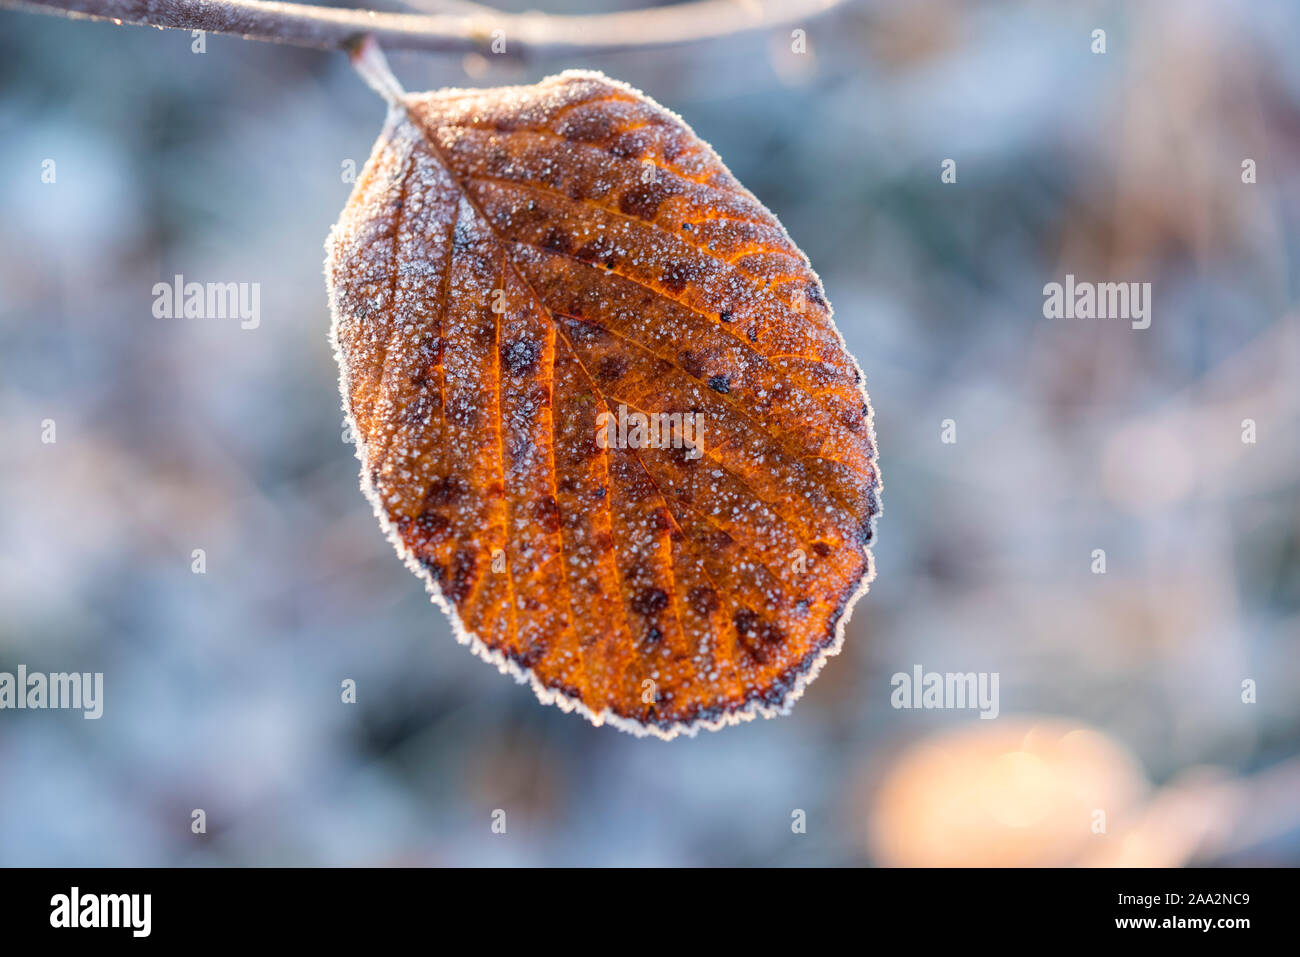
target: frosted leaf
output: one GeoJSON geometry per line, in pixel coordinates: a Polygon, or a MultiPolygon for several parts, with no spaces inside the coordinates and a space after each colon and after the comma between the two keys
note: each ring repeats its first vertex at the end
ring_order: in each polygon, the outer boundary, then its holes
{"type": "Polygon", "coordinates": [[[836,330],[820,280],[781,226],[680,119],[631,88],[596,73],[570,71],[533,86],[404,95],[397,101],[327,245],[326,270],[345,410],[355,425],[363,488],[398,550],[451,617],[460,640],[555,704],[636,733],[665,737],[786,711],[840,643],[847,615],[873,575],[869,548],[879,492],[871,412],[859,370],[836,330]],[[633,431],[608,428],[641,415],[651,436],[633,431]]]}

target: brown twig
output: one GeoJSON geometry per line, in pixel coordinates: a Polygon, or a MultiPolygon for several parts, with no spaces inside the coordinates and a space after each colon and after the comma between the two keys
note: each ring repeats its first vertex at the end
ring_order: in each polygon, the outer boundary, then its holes
{"type": "Polygon", "coordinates": [[[322,49],[340,49],[368,33],[384,48],[452,52],[474,51],[513,54],[536,52],[592,52],[670,45],[717,38],[748,31],[805,21],[846,2],[835,0],[705,0],[652,9],[581,16],[564,16],[539,13],[508,14],[467,3],[446,7],[456,13],[411,14],[256,0],[0,0],[0,7],[61,16],[239,35],[247,38],[322,49]]]}

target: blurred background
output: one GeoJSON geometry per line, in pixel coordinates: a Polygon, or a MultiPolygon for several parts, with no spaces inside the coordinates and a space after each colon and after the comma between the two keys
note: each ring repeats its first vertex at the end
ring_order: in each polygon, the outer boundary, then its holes
{"type": "MultiPolygon", "coordinates": [[[[874,584],[849,624],[845,646],[788,716],[667,743],[597,727],[547,706],[468,652],[384,539],[361,493],[339,406],[322,269],[323,243],[380,128],[384,107],[338,55],[209,35],[200,55],[185,32],[0,14],[0,671],[103,671],[105,713],[0,711],[0,865],[335,865],[1300,864],[1300,394],[1300,8],[1287,3],[919,3],[852,2],[808,23],[679,48],[576,57],[390,56],[407,89],[531,82],[570,66],[604,69],[681,114],[785,225],[819,272],[874,402],[885,489],[874,584]],[[1086,280],[1152,282],[1152,324],[1043,318],[1043,286],[1069,273],[1086,280]],[[261,283],[261,322],[154,319],[152,286],[179,273],[199,281],[261,283]],[[998,673],[1001,714],[891,708],[891,675],[925,671],[998,673]],[[792,53],[791,28],[807,29],[807,54],[792,53]],[[340,682],[357,681],[357,704],[340,703],[340,682]],[[190,832],[194,808],[206,811],[207,833],[190,832]],[[492,833],[493,810],[507,811],[507,834],[492,833]],[[943,160],[956,160],[956,183],[940,182],[943,160]]],[[[550,12],[592,12],[594,1],[567,0],[550,12]]]]}

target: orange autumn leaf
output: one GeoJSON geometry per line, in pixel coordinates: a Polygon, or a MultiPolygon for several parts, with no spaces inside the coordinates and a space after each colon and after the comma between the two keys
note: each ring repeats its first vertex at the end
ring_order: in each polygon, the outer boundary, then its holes
{"type": "Polygon", "coordinates": [[[395,545],[477,654],[532,686],[542,700],[630,731],[664,737],[786,711],[842,640],[844,622],[872,576],[870,545],[879,489],[871,411],[858,368],[835,328],[820,280],[779,223],[681,120],[637,91],[597,73],[570,71],[533,86],[400,95],[329,241],[326,266],[344,405],[356,431],[363,487],[395,545]]]}

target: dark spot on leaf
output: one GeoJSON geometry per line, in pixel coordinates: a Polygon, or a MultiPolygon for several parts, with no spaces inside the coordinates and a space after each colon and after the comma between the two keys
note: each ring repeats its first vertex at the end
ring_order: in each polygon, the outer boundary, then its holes
{"type": "Polygon", "coordinates": [[[604,244],[599,240],[593,240],[586,243],[573,254],[578,259],[587,263],[593,263],[601,257],[604,244]]]}
{"type": "Polygon", "coordinates": [[[420,426],[429,418],[433,407],[433,403],[427,394],[420,394],[415,397],[404,412],[403,417],[408,424],[414,426],[420,426]]]}
{"type": "Polygon", "coordinates": [[[688,604],[700,617],[707,617],[719,608],[719,600],[716,592],[713,588],[705,586],[698,586],[691,589],[687,597],[688,604]]]}
{"type": "Polygon", "coordinates": [[[442,506],[454,504],[463,498],[469,491],[469,485],[462,479],[454,474],[433,480],[424,497],[424,506],[442,506]]]}
{"type": "Polygon", "coordinates": [[[541,244],[546,249],[561,254],[569,254],[572,248],[572,239],[567,233],[553,226],[544,237],[541,244]]]}
{"type": "Polygon", "coordinates": [[[538,359],[542,350],[542,344],[534,340],[521,338],[509,343],[503,343],[501,349],[501,358],[503,366],[509,374],[515,377],[524,377],[531,376],[536,368],[538,359]]]}
{"type": "Polygon", "coordinates": [[[620,200],[619,209],[623,214],[649,221],[654,219],[661,203],[677,193],[677,189],[657,180],[652,182],[640,184],[624,192],[620,200]]]}
{"type": "Polygon", "coordinates": [[[589,143],[601,143],[613,135],[617,128],[609,116],[597,110],[591,109],[572,114],[563,124],[563,129],[559,131],[564,138],[570,142],[589,143]]]}
{"type": "Polygon", "coordinates": [[[617,138],[608,146],[608,150],[611,155],[621,159],[630,159],[638,156],[642,151],[641,145],[636,137],[624,135],[617,138]]]}
{"type": "Polygon", "coordinates": [[[589,344],[597,343],[606,338],[607,332],[598,322],[586,321],[566,315],[554,314],[555,321],[562,326],[566,336],[576,343],[589,344]]]}
{"type": "Polygon", "coordinates": [[[534,514],[540,526],[546,531],[553,534],[559,531],[560,525],[560,512],[554,497],[547,496],[538,500],[534,507],[534,514]]]}
{"type": "Polygon", "coordinates": [[[778,626],[761,618],[758,614],[749,609],[740,609],[732,616],[739,642],[749,655],[760,663],[766,663],[769,657],[771,647],[784,642],[785,636],[778,626]]]}
{"type": "Polygon", "coordinates": [[[870,515],[862,520],[858,529],[857,536],[858,542],[863,545],[870,545],[874,532],[870,515]]]}
{"type": "Polygon", "coordinates": [[[617,355],[608,355],[601,359],[596,369],[596,378],[602,382],[608,383],[622,378],[628,368],[628,361],[625,357],[617,355]]]}
{"type": "Polygon", "coordinates": [[[663,271],[660,280],[669,293],[675,295],[680,293],[689,284],[698,278],[698,269],[692,262],[678,260],[668,264],[663,271]]]}
{"type": "MultiPolygon", "coordinates": [[[[425,511],[413,521],[404,523],[400,530],[402,539],[426,568],[430,567],[430,553],[436,554],[439,545],[447,540],[451,522],[444,516],[435,512],[425,511]]],[[[436,577],[440,577],[443,569],[438,565],[436,577]]]]}
{"type": "Polygon", "coordinates": [[[702,359],[698,354],[688,348],[679,353],[678,359],[682,369],[695,378],[702,378],[705,370],[705,366],[702,359]]]}
{"type": "Polygon", "coordinates": [[[477,556],[474,551],[467,549],[459,549],[455,554],[451,579],[446,585],[446,595],[457,606],[461,605],[469,595],[478,576],[477,556]]]}
{"type": "Polygon", "coordinates": [[[450,527],[450,521],[443,515],[435,512],[425,511],[416,519],[414,524],[416,529],[427,538],[433,540],[440,539],[450,527]]]}
{"type": "Polygon", "coordinates": [[[652,618],[665,608],[668,603],[667,593],[661,588],[648,588],[641,591],[634,597],[631,603],[634,610],[639,614],[648,618],[652,618]]]}

